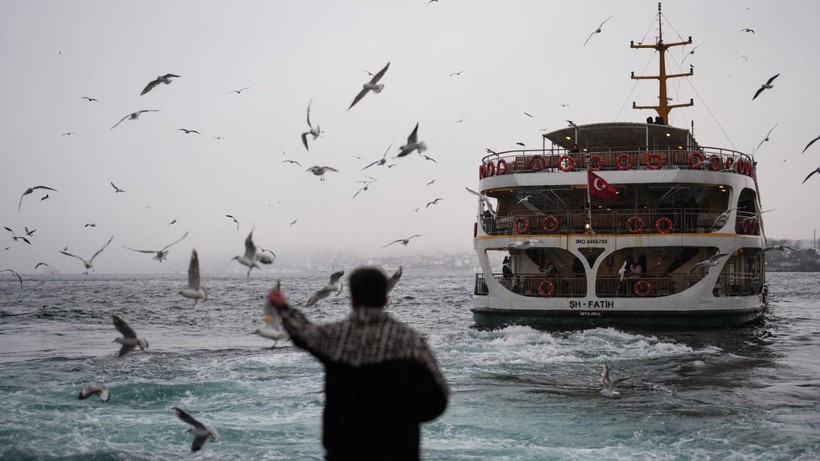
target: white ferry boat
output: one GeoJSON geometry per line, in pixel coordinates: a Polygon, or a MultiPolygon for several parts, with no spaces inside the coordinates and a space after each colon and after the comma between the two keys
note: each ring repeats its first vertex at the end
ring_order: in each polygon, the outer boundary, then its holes
{"type": "Polygon", "coordinates": [[[524,324],[536,326],[575,325],[730,326],[748,323],[760,317],[766,310],[764,259],[765,238],[754,157],[730,149],[700,145],[689,130],[668,125],[670,110],[694,104],[669,104],[666,91],[667,79],[692,75],[691,67],[688,73],[668,74],[664,60],[669,47],[691,44],[691,40],[672,43],[663,42],[660,6],[658,13],[659,35],[654,44],[631,44],[631,48],[647,48],[659,51],[659,75],[631,77],[635,79],[656,79],[659,83],[658,106],[632,106],[658,112],[643,123],[616,122],[570,126],[543,135],[542,149],[493,152],[482,159],[479,169],[478,214],[474,229],[474,246],[482,269],[476,276],[472,311],[477,327],[511,324],[524,324]]]}

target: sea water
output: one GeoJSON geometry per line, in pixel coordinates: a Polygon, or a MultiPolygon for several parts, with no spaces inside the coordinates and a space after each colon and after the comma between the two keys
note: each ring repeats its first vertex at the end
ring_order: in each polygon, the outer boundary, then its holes
{"type": "MultiPolygon", "coordinates": [[[[820,453],[820,279],[818,274],[769,273],[770,308],[761,321],[741,328],[709,330],[658,330],[613,328],[542,330],[519,326],[489,330],[475,329],[470,311],[473,273],[415,271],[408,267],[392,295],[389,313],[425,334],[451,388],[450,404],[443,416],[423,426],[422,455],[426,460],[747,459],[819,459],[820,453]],[[600,394],[602,364],[608,364],[613,379],[628,375],[615,399],[600,394]]],[[[300,305],[327,281],[329,273],[287,274],[270,271],[236,275],[202,275],[210,300],[196,305],[176,293],[186,285],[186,275],[28,275],[21,288],[15,277],[0,277],[0,459],[155,460],[189,457],[192,437],[170,408],[179,407],[220,433],[218,441],[206,443],[197,459],[322,460],[323,369],[316,360],[287,341],[277,345],[250,332],[261,325],[263,301],[277,279],[293,305],[300,305]],[[119,357],[111,315],[121,316],[151,347],[119,357]],[[88,383],[101,383],[111,390],[110,402],[76,399],[81,388],[88,383]]],[[[350,307],[346,290],[303,310],[313,322],[343,319],[350,307]]]]}

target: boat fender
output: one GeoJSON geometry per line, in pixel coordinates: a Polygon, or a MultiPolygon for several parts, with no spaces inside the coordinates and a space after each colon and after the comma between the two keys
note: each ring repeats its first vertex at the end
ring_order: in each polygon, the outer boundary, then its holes
{"type": "Polygon", "coordinates": [[[539,284],[538,288],[538,292],[540,296],[545,297],[552,297],[556,291],[556,287],[555,283],[550,280],[545,279],[539,284]]]}
{"type": "Polygon", "coordinates": [[[626,226],[627,230],[631,233],[640,233],[643,229],[645,224],[642,218],[636,215],[629,217],[626,222],[626,226]]]}
{"type": "Polygon", "coordinates": [[[644,279],[639,279],[641,280],[636,281],[633,288],[633,293],[640,297],[644,297],[648,295],[651,291],[652,287],[650,282],[644,279]]]}
{"type": "Polygon", "coordinates": [[[671,219],[667,217],[659,217],[655,222],[655,228],[658,233],[666,234],[672,231],[673,227],[673,223],[671,219]]]}
{"type": "Polygon", "coordinates": [[[618,170],[628,170],[632,168],[634,164],[634,158],[630,155],[626,153],[619,153],[616,158],[616,166],[618,170]]]}
{"type": "Polygon", "coordinates": [[[563,172],[567,172],[572,171],[575,167],[575,160],[568,155],[561,155],[559,158],[559,169],[563,172]]]}
{"type": "Polygon", "coordinates": [[[530,223],[528,218],[523,216],[517,218],[514,222],[514,228],[519,234],[523,234],[529,230],[530,223]]]}
{"type": "Polygon", "coordinates": [[[647,168],[651,170],[655,170],[660,169],[664,167],[665,163],[664,157],[659,153],[652,153],[647,156],[646,164],[647,168]]]}
{"type": "Polygon", "coordinates": [[[544,231],[549,232],[556,232],[559,228],[559,219],[553,215],[549,215],[544,218],[542,225],[544,231]]]}
{"type": "Polygon", "coordinates": [[[708,164],[708,168],[712,171],[717,171],[721,169],[722,163],[720,157],[716,155],[710,157],[708,164]]]}
{"type": "Polygon", "coordinates": [[[545,168],[546,164],[546,160],[544,156],[538,155],[536,155],[532,157],[531,162],[531,169],[534,171],[540,171],[545,168]]]}
{"type": "Polygon", "coordinates": [[[485,174],[487,177],[494,176],[496,171],[495,164],[491,159],[486,165],[485,168],[485,174]]]}
{"type": "Polygon", "coordinates": [[[593,171],[601,170],[602,166],[602,158],[600,155],[594,154],[589,157],[589,169],[593,171]]]}
{"type": "Polygon", "coordinates": [[[702,153],[694,151],[690,153],[688,157],[688,163],[691,169],[702,169],[703,165],[704,157],[702,153]]]}
{"type": "Polygon", "coordinates": [[[507,168],[508,166],[506,160],[502,159],[499,159],[498,162],[496,170],[496,174],[499,175],[503,175],[507,172],[507,168]]]}

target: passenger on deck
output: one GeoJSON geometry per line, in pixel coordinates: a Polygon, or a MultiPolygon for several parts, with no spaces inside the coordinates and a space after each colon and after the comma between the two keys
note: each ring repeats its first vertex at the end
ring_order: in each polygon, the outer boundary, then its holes
{"type": "Polygon", "coordinates": [[[504,285],[509,289],[513,288],[512,287],[512,282],[513,274],[512,270],[509,256],[505,256],[502,267],[502,273],[504,285]]]}
{"type": "Polygon", "coordinates": [[[540,271],[547,275],[553,275],[557,272],[551,257],[547,257],[542,265],[539,267],[540,271]]]}

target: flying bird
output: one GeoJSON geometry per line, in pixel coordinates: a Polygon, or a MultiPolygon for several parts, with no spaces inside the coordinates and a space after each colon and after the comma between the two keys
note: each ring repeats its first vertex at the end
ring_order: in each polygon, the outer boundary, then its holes
{"type": "Polygon", "coordinates": [[[30,245],[31,245],[30,241],[26,238],[21,236],[17,236],[16,234],[11,228],[4,226],[5,227],[3,228],[12,233],[12,238],[15,242],[19,240],[21,240],[30,245]]]}
{"type": "Polygon", "coordinates": [[[64,250],[61,250],[60,253],[72,257],[76,258],[82,261],[86,270],[85,274],[87,274],[89,269],[93,271],[93,266],[92,264],[94,259],[110,244],[113,239],[113,234],[105,245],[101,249],[94,253],[92,257],[88,260],[70,253],[64,250]]]}
{"type": "Polygon", "coordinates": [[[227,93],[228,94],[234,93],[241,94],[242,91],[252,88],[250,87],[243,87],[243,88],[232,90],[227,93]]]}
{"type": "Polygon", "coordinates": [[[430,181],[425,185],[429,185],[427,186],[434,184],[436,181],[436,179],[434,179],[430,181]]]}
{"type": "MultiPolygon", "coordinates": [[[[280,340],[287,340],[289,337],[288,333],[283,329],[282,321],[277,309],[269,303],[266,303],[263,308],[263,319],[265,323],[264,327],[255,329],[252,333],[274,341],[274,342],[270,349],[274,349],[280,340]]],[[[274,291],[280,291],[280,282],[277,280],[274,291]]]]}
{"type": "Polygon", "coordinates": [[[613,381],[610,379],[608,366],[604,363],[601,381],[603,387],[601,391],[602,394],[608,397],[616,397],[620,394],[616,390],[617,386],[622,382],[630,377],[628,375],[617,379],[613,381]]]}
{"type": "Polygon", "coordinates": [[[698,44],[689,51],[684,57],[681,62],[682,65],[683,63],[689,55],[693,55],[694,54],[696,49],[702,45],[703,44],[698,44]]]}
{"type": "Polygon", "coordinates": [[[405,246],[407,246],[410,240],[416,237],[423,236],[423,234],[418,234],[402,239],[398,239],[383,246],[383,248],[391,245],[396,243],[400,243],[405,246]]]}
{"type": "Polygon", "coordinates": [[[35,266],[34,268],[35,270],[41,266],[51,267],[46,263],[44,262],[38,262],[35,266]]]}
{"type": "Polygon", "coordinates": [[[198,255],[195,249],[192,249],[192,252],[189,264],[188,273],[188,287],[178,292],[185,298],[194,299],[194,305],[195,307],[198,301],[207,301],[207,293],[201,288],[199,262],[198,261],[198,255]]]}
{"type": "Polygon", "coordinates": [[[529,195],[520,199],[516,204],[520,204],[523,202],[529,202],[529,199],[533,197],[529,195]]]}
{"type": "Polygon", "coordinates": [[[431,201],[426,204],[425,208],[429,207],[430,205],[434,205],[438,203],[441,200],[443,200],[443,198],[435,198],[435,199],[431,201]]]}
{"type": "Polygon", "coordinates": [[[179,128],[178,131],[182,131],[186,134],[190,134],[193,133],[198,134],[202,134],[196,130],[183,128],[179,128]]]}
{"type": "Polygon", "coordinates": [[[773,245],[775,246],[770,246],[766,247],[761,250],[764,253],[774,250],[783,251],[787,250],[792,251],[797,251],[793,248],[785,245],[773,245]]]}
{"type": "Polygon", "coordinates": [[[77,133],[73,132],[65,132],[60,136],[67,136],[74,135],[77,133]]]}
{"type": "Polygon", "coordinates": [[[84,96],[80,98],[85,99],[89,102],[100,102],[97,99],[85,96],[84,96]]]}
{"type": "Polygon", "coordinates": [[[437,164],[437,161],[435,159],[424,154],[422,154],[422,156],[425,160],[432,161],[437,164]]]}
{"type": "Polygon", "coordinates": [[[472,194],[478,196],[481,200],[485,204],[492,215],[496,214],[491,202],[490,202],[488,197],[485,195],[478,192],[474,191],[469,188],[465,187],[466,190],[472,194]]]}
{"type": "Polygon", "coordinates": [[[327,166],[313,166],[305,170],[311,172],[315,175],[320,176],[320,180],[323,181],[325,180],[324,176],[326,172],[330,171],[333,172],[338,172],[338,170],[334,168],[327,166]]]}
{"type": "Polygon", "coordinates": [[[277,256],[272,250],[266,249],[256,244],[256,249],[260,251],[256,253],[256,259],[265,264],[271,264],[277,256]],[[273,257],[273,259],[262,253],[269,252],[273,257]]]}
{"type": "Polygon", "coordinates": [[[314,141],[321,135],[321,130],[318,125],[314,128],[310,120],[310,111],[312,100],[310,100],[307,109],[307,123],[309,127],[309,130],[301,135],[302,142],[308,152],[309,150],[307,136],[311,134],[314,141]]]}
{"type": "Polygon", "coordinates": [[[113,129],[121,123],[127,119],[130,120],[138,120],[139,116],[144,113],[151,112],[157,112],[160,110],[138,110],[140,111],[133,112],[125,116],[113,126],[110,128],[113,129]]]}
{"type": "Polygon", "coordinates": [[[387,295],[391,292],[400,279],[403,273],[403,266],[399,266],[397,270],[387,279],[387,295]]]}
{"type": "Polygon", "coordinates": [[[721,213],[715,220],[712,225],[712,230],[716,230],[721,228],[725,226],[732,211],[734,210],[746,208],[744,207],[737,207],[735,208],[731,208],[721,213]]]}
{"type": "Polygon", "coordinates": [[[112,182],[110,182],[110,184],[114,189],[116,194],[117,193],[121,193],[126,191],[119,188],[112,182]]]}
{"type": "Polygon", "coordinates": [[[286,160],[282,160],[282,163],[288,163],[295,164],[299,166],[301,166],[301,165],[298,161],[287,159],[286,160]]]}
{"type": "Polygon", "coordinates": [[[755,93],[753,97],[753,100],[757,98],[764,90],[773,88],[773,81],[781,74],[777,74],[772,77],[768,79],[766,83],[762,85],[761,86],[755,93]]]}
{"type": "Polygon", "coordinates": [[[467,71],[457,71],[459,72],[454,72],[448,75],[451,76],[458,76],[467,71]]]}
{"type": "Polygon", "coordinates": [[[423,142],[417,142],[417,133],[419,125],[418,122],[414,129],[407,139],[407,143],[399,148],[400,149],[399,153],[396,157],[402,157],[407,155],[411,153],[416,150],[421,153],[427,150],[427,145],[423,142]]]}
{"type": "Polygon", "coordinates": [[[192,433],[194,437],[191,448],[191,452],[196,452],[201,449],[209,438],[214,441],[219,437],[218,433],[213,429],[207,427],[195,419],[182,409],[173,406],[173,410],[177,417],[184,422],[193,426],[186,431],[192,433]]]}
{"type": "Polygon", "coordinates": [[[392,147],[393,143],[391,141],[391,143],[385,152],[382,158],[369,164],[363,168],[361,169],[364,170],[375,165],[381,166],[385,164],[387,160],[387,155],[389,151],[392,147]]]}
{"type": "Polygon", "coordinates": [[[820,167],[818,167],[818,168],[809,173],[809,175],[804,179],[802,183],[804,183],[812,176],[817,173],[820,173],[820,167]]]}
{"type": "Polygon", "coordinates": [[[24,226],[24,229],[27,236],[31,236],[35,233],[37,229],[30,230],[26,227],[28,226],[24,226]]]}
{"type": "Polygon", "coordinates": [[[289,227],[293,226],[299,219],[300,218],[297,218],[293,220],[289,225],[289,227]]]}
{"type": "Polygon", "coordinates": [[[90,227],[94,228],[96,227],[96,223],[87,223],[83,226],[86,227],[90,227]]]}
{"type": "Polygon", "coordinates": [[[9,272],[18,279],[18,280],[22,289],[23,286],[23,282],[21,276],[15,271],[11,269],[2,269],[4,270],[0,270],[0,272],[9,272]]]}
{"type": "Polygon", "coordinates": [[[238,231],[239,228],[239,223],[237,219],[234,216],[227,214],[225,216],[232,219],[235,223],[238,231]]]}
{"type": "Polygon", "coordinates": [[[364,186],[357,191],[352,198],[355,199],[360,193],[368,190],[369,186],[373,184],[373,183],[377,181],[374,179],[370,181],[366,181],[364,186]]]}
{"type": "Polygon", "coordinates": [[[775,124],[768,132],[766,136],[759,144],[755,150],[755,153],[761,147],[763,143],[769,141],[769,137],[771,133],[779,124],[775,124]]]}
{"type": "Polygon", "coordinates": [[[627,262],[625,259],[622,265],[618,271],[620,279],[620,281],[623,281],[627,268],[627,262]]]}
{"type": "Polygon", "coordinates": [[[375,93],[380,93],[385,85],[378,83],[385,73],[389,67],[390,63],[388,62],[386,66],[372,77],[370,81],[364,84],[363,83],[363,88],[356,96],[351,104],[348,108],[348,111],[367,94],[371,90],[375,93]]]}
{"type": "Polygon", "coordinates": [[[583,45],[584,47],[587,43],[591,38],[591,37],[597,33],[601,33],[603,25],[615,15],[612,15],[601,23],[595,31],[593,31],[585,41],[583,45]]]}
{"type": "Polygon", "coordinates": [[[171,219],[173,220],[167,224],[166,225],[166,226],[174,224],[177,222],[176,218],[173,218],[175,219],[171,219]]]}
{"type": "Polygon", "coordinates": [[[79,400],[83,400],[88,398],[93,395],[97,395],[102,403],[107,403],[110,398],[110,392],[105,386],[94,384],[89,384],[84,386],[79,393],[78,398],[79,400]]]}
{"type": "Polygon", "coordinates": [[[820,139],[820,136],[818,136],[810,141],[805,147],[801,153],[803,153],[813,144],[818,140],[820,139]]]}
{"type": "Polygon", "coordinates": [[[752,29],[748,28],[744,28],[739,31],[744,32],[750,32],[754,34],[756,32],[752,29]]]}
{"type": "Polygon", "coordinates": [[[241,256],[235,256],[231,258],[236,260],[241,264],[248,267],[247,278],[249,279],[252,268],[260,268],[256,263],[258,261],[264,264],[271,264],[272,260],[268,256],[261,257],[257,255],[257,248],[253,241],[253,228],[246,238],[244,243],[245,247],[245,253],[241,256]]]}
{"type": "Polygon", "coordinates": [[[342,292],[341,278],[345,272],[343,271],[338,271],[331,274],[328,284],[321,289],[313,293],[304,306],[311,306],[315,304],[319,301],[335,293],[336,297],[342,292]]]}
{"type": "Polygon", "coordinates": [[[188,234],[187,230],[182,237],[161,249],[162,250],[141,250],[130,248],[124,245],[123,247],[130,250],[143,253],[154,254],[153,259],[161,262],[166,259],[169,252],[167,249],[173,245],[183,240],[188,234]]]}
{"type": "Polygon", "coordinates": [[[138,338],[135,332],[126,322],[114,314],[112,318],[114,326],[123,336],[122,338],[115,338],[115,341],[123,345],[119,351],[118,355],[122,356],[131,351],[138,346],[141,351],[149,347],[147,340],[143,338],[138,338]]]}
{"type": "Polygon", "coordinates": [[[35,186],[27,189],[26,190],[21,196],[18,205],[18,213],[19,213],[22,203],[23,197],[30,194],[35,190],[39,189],[43,189],[53,191],[57,191],[57,190],[50,187],[44,186],[35,186]]]}
{"type": "Polygon", "coordinates": [[[712,256],[706,260],[699,262],[692,266],[692,267],[687,274],[688,277],[695,269],[702,267],[707,267],[707,273],[710,268],[715,266],[720,263],[720,259],[730,255],[726,253],[719,253],[721,254],[716,254],[712,256]]]}
{"type": "Polygon", "coordinates": [[[46,196],[41,197],[40,201],[46,200],[50,198],[49,195],[49,194],[44,195],[46,196]]]}
{"type": "Polygon", "coordinates": [[[148,83],[139,95],[143,95],[151,91],[155,87],[161,83],[168,84],[172,82],[171,78],[179,78],[181,76],[169,73],[158,77],[154,80],[148,83]]]}

